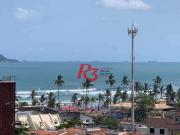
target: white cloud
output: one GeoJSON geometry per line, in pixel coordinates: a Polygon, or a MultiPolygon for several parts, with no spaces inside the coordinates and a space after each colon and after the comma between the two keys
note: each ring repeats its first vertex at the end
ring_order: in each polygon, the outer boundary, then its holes
{"type": "Polygon", "coordinates": [[[149,10],[151,7],[146,3],[142,0],[97,0],[97,4],[103,6],[107,8],[121,9],[134,10],[149,10]]]}
{"type": "Polygon", "coordinates": [[[38,15],[38,13],[37,12],[33,10],[29,10],[21,8],[17,8],[15,12],[15,17],[18,19],[24,19],[24,20],[32,18],[38,15]]]}

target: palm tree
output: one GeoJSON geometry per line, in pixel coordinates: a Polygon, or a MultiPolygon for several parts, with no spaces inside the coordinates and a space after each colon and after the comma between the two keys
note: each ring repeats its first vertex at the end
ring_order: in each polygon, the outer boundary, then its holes
{"type": "Polygon", "coordinates": [[[139,81],[136,81],[134,87],[135,92],[139,94],[143,91],[143,87],[139,81]]]}
{"type": "Polygon", "coordinates": [[[90,99],[91,105],[91,109],[94,102],[95,103],[97,99],[96,97],[91,97],[90,99]]]}
{"type": "Polygon", "coordinates": [[[153,92],[154,96],[158,96],[156,95],[160,92],[161,84],[162,80],[160,76],[157,76],[153,79],[154,83],[153,90],[154,94],[153,92]]]}
{"type": "Polygon", "coordinates": [[[118,102],[120,102],[121,96],[122,95],[120,87],[118,87],[115,94],[113,98],[113,103],[116,104],[118,102]]]}
{"type": "Polygon", "coordinates": [[[87,107],[90,102],[90,97],[89,96],[85,96],[84,102],[85,106],[85,109],[87,109],[87,107]]]}
{"type": "Polygon", "coordinates": [[[113,98],[113,104],[116,104],[118,101],[118,95],[116,93],[113,98]]]}
{"type": "Polygon", "coordinates": [[[38,102],[37,98],[36,100],[37,92],[34,90],[32,90],[30,96],[30,97],[32,101],[30,102],[32,102],[32,106],[35,106],[38,102]]]}
{"type": "Polygon", "coordinates": [[[105,99],[104,103],[105,101],[105,105],[108,109],[110,106],[109,106],[111,103],[111,97],[112,93],[111,93],[110,89],[106,89],[104,96],[105,94],[105,99]]]}
{"type": "Polygon", "coordinates": [[[86,101],[90,100],[88,98],[90,97],[87,96],[88,92],[88,88],[92,87],[94,85],[92,84],[90,79],[86,79],[82,84],[83,88],[86,89],[85,103],[85,109],[87,109],[87,106],[88,102],[86,101]]]}
{"type": "Polygon", "coordinates": [[[83,88],[86,89],[86,95],[87,97],[88,89],[89,88],[93,86],[93,84],[92,84],[90,79],[86,79],[82,84],[83,88]]]}
{"type": "Polygon", "coordinates": [[[104,95],[100,93],[99,93],[97,97],[98,103],[98,110],[100,110],[100,103],[101,105],[104,100],[104,95]]]}
{"type": "Polygon", "coordinates": [[[159,92],[159,88],[157,84],[154,84],[153,87],[153,92],[150,94],[154,97],[156,97],[159,92]]]}
{"type": "Polygon", "coordinates": [[[85,102],[85,96],[84,95],[80,97],[80,103],[82,108],[84,109],[85,107],[84,108],[85,102]]]}
{"type": "Polygon", "coordinates": [[[173,90],[172,84],[171,83],[167,85],[166,90],[167,91],[166,94],[168,104],[170,104],[174,103],[175,93],[173,90]]]}
{"type": "Polygon", "coordinates": [[[143,90],[146,95],[147,93],[150,89],[150,87],[148,83],[144,83],[143,90]]]}
{"type": "Polygon", "coordinates": [[[127,91],[124,91],[121,96],[122,101],[125,102],[128,100],[128,96],[127,91]]]}
{"type": "Polygon", "coordinates": [[[76,104],[77,106],[78,98],[78,93],[74,93],[71,99],[71,100],[75,106],[76,104]]]}
{"type": "Polygon", "coordinates": [[[42,96],[41,94],[40,101],[41,105],[43,102],[47,100],[47,99],[44,94],[42,96]]]}
{"type": "Polygon", "coordinates": [[[62,77],[62,75],[58,75],[56,80],[54,80],[54,84],[58,89],[58,102],[60,102],[59,98],[60,94],[59,96],[59,91],[60,87],[64,85],[63,75],[62,77]]]}
{"type": "Polygon", "coordinates": [[[122,84],[124,88],[128,88],[126,87],[128,86],[130,81],[129,81],[127,76],[125,75],[124,75],[122,80],[122,84]]]}
{"type": "Polygon", "coordinates": [[[127,87],[128,89],[129,83],[131,81],[129,81],[127,76],[125,75],[124,74],[122,81],[121,80],[124,91],[125,90],[121,95],[122,102],[124,102],[128,100],[127,87]]]}
{"type": "Polygon", "coordinates": [[[122,92],[121,94],[121,88],[119,86],[116,91],[116,94],[119,96],[121,96],[122,92]]]}
{"type": "Polygon", "coordinates": [[[162,80],[160,76],[155,76],[157,77],[153,79],[154,83],[158,84],[159,88],[160,87],[162,80]]]}
{"type": "Polygon", "coordinates": [[[53,92],[50,92],[48,95],[48,105],[46,106],[53,108],[55,107],[55,97],[53,92]]]}
{"type": "MultiPolygon", "coordinates": [[[[110,85],[109,86],[109,89],[110,93],[111,93],[111,89],[113,85],[114,85],[116,81],[114,76],[112,75],[114,74],[110,74],[107,80],[106,79],[106,84],[110,85]]],[[[111,94],[110,95],[110,107],[111,105],[111,94]]]]}

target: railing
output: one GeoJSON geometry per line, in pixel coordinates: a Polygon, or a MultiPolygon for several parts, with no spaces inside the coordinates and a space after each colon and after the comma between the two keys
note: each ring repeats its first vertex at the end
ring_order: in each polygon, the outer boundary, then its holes
{"type": "Polygon", "coordinates": [[[6,81],[15,81],[15,76],[3,76],[3,79],[1,80],[6,81]]]}

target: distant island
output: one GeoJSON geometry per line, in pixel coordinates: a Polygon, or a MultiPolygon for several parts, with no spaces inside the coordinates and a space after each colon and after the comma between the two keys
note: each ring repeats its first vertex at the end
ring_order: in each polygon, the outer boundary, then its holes
{"type": "Polygon", "coordinates": [[[7,58],[1,54],[0,55],[0,63],[3,62],[19,62],[19,61],[15,59],[11,59],[7,58]]]}

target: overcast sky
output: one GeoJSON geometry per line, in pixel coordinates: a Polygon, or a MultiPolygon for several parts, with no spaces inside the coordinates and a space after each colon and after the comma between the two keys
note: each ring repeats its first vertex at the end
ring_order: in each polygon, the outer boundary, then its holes
{"type": "Polygon", "coordinates": [[[83,61],[130,61],[131,40],[128,35],[127,30],[133,23],[137,25],[139,30],[138,34],[135,39],[136,57],[136,61],[150,61],[154,60],[159,61],[180,61],[180,0],[0,0],[0,53],[8,57],[23,60],[56,61],[72,61],[76,60],[83,61]]]}

